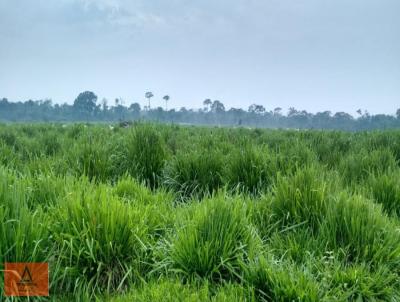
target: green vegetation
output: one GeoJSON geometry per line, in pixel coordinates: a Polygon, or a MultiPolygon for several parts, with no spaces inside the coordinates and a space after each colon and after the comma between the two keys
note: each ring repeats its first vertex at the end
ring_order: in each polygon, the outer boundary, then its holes
{"type": "MultiPolygon", "coordinates": [[[[384,131],[349,133],[310,130],[306,131],[218,128],[136,123],[129,127],[77,124],[0,125],[0,270],[5,262],[48,262],[50,267],[50,300],[57,301],[319,301],[400,301],[400,131],[384,131]]],[[[1,273],[0,300],[5,300],[1,273]]]]}

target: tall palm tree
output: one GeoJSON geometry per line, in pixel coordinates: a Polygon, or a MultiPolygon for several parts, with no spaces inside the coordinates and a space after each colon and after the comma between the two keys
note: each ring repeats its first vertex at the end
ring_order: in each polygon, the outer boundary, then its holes
{"type": "Polygon", "coordinates": [[[207,98],[209,99],[205,99],[203,102],[203,106],[204,105],[207,111],[210,111],[210,108],[212,103],[211,99],[207,98]]]}
{"type": "Polygon", "coordinates": [[[168,100],[169,102],[170,96],[168,95],[166,95],[162,98],[165,100],[166,106],[166,112],[168,109],[168,105],[167,107],[168,103],[168,100]]]}
{"type": "Polygon", "coordinates": [[[146,92],[145,95],[145,96],[148,100],[148,109],[149,111],[151,107],[150,104],[150,100],[154,95],[153,93],[149,91],[150,92],[146,92]]]}

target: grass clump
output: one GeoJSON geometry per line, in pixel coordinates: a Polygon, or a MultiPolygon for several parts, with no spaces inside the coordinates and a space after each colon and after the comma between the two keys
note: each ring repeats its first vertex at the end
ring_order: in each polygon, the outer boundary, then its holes
{"type": "Polygon", "coordinates": [[[166,186],[179,194],[183,199],[187,199],[191,197],[201,198],[207,195],[211,195],[219,189],[223,184],[222,176],[223,170],[223,164],[222,155],[216,151],[210,151],[206,152],[194,152],[179,154],[173,158],[165,169],[164,178],[164,182],[166,186]]]}
{"type": "Polygon", "coordinates": [[[76,193],[71,194],[59,207],[56,211],[53,220],[53,235],[59,247],[56,258],[61,269],[58,284],[59,290],[66,290],[74,294],[82,290],[92,292],[109,292],[123,289],[128,281],[132,282],[145,273],[145,258],[148,240],[148,227],[145,222],[145,215],[138,209],[134,208],[114,197],[104,187],[92,187],[89,183],[82,181],[84,188],[78,189],[76,193]]]}
{"type": "Polygon", "coordinates": [[[326,282],[326,291],[330,297],[334,298],[338,301],[397,301],[400,299],[398,279],[397,275],[389,270],[385,265],[380,266],[377,270],[373,271],[365,264],[343,267],[339,265],[332,268],[329,272],[329,278],[326,282]]]}
{"type": "Polygon", "coordinates": [[[273,196],[271,204],[272,211],[276,219],[280,220],[285,226],[291,226],[301,224],[307,224],[311,229],[315,230],[324,217],[329,201],[329,197],[328,193],[329,185],[322,174],[316,167],[308,167],[299,170],[292,175],[283,177],[279,176],[273,190],[273,196]]]}
{"type": "Polygon", "coordinates": [[[299,301],[314,302],[321,301],[322,297],[318,283],[308,274],[293,266],[282,262],[278,262],[264,258],[261,258],[249,265],[247,281],[253,286],[260,301],[280,301],[284,302],[289,301],[299,301]]]}
{"type": "Polygon", "coordinates": [[[214,286],[208,282],[191,284],[183,284],[179,279],[162,279],[143,284],[139,287],[135,288],[125,295],[117,297],[110,297],[109,301],[113,302],[136,301],[145,302],[149,301],[160,302],[172,302],[179,301],[198,302],[202,301],[219,302],[244,301],[256,301],[254,294],[251,289],[246,288],[236,284],[227,283],[220,286],[214,286]]]}
{"type": "Polygon", "coordinates": [[[342,178],[345,184],[351,184],[355,186],[363,181],[367,179],[370,174],[379,174],[384,173],[389,170],[393,170],[397,165],[396,160],[393,154],[389,149],[385,148],[386,149],[379,149],[369,152],[365,149],[361,149],[360,151],[356,153],[354,152],[343,158],[339,165],[338,170],[342,174],[342,178]]]}
{"type": "Polygon", "coordinates": [[[166,152],[163,140],[157,131],[149,124],[137,124],[130,134],[126,146],[126,155],[128,170],[132,176],[136,177],[140,181],[144,181],[149,187],[154,188],[158,186],[160,178],[166,157],[166,152]]]}
{"type": "Polygon", "coordinates": [[[341,249],[345,251],[347,255],[347,261],[352,262],[365,262],[375,267],[384,264],[399,271],[400,259],[400,234],[394,225],[387,217],[383,215],[380,208],[369,201],[360,196],[349,196],[342,194],[335,203],[331,205],[321,228],[321,239],[325,240],[327,247],[337,251],[341,249]]]}
{"type": "Polygon", "coordinates": [[[271,167],[269,167],[270,162],[266,159],[268,159],[262,150],[255,148],[248,144],[244,145],[246,146],[241,147],[233,154],[229,160],[227,176],[227,182],[232,189],[238,188],[242,192],[247,192],[253,194],[259,193],[267,189],[271,183],[271,167]]]}
{"type": "Polygon", "coordinates": [[[111,179],[112,168],[112,164],[111,160],[112,158],[109,145],[100,138],[101,137],[90,135],[83,135],[79,141],[80,143],[75,145],[70,151],[68,155],[70,165],[75,168],[77,176],[85,175],[91,180],[95,180],[100,182],[104,182],[111,179]]]}
{"type": "Polygon", "coordinates": [[[371,193],[373,200],[378,203],[382,205],[383,211],[387,214],[391,216],[395,216],[400,217],[400,174],[397,172],[389,172],[389,173],[378,175],[371,175],[367,182],[367,186],[371,193]]]}
{"type": "Polygon", "coordinates": [[[251,256],[257,248],[258,241],[249,224],[245,214],[244,204],[237,200],[227,200],[222,195],[215,198],[207,200],[198,205],[194,211],[185,219],[183,225],[171,239],[168,245],[167,260],[170,267],[170,271],[178,273],[182,275],[186,278],[196,277],[216,281],[235,279],[239,279],[245,263],[251,256]]]}
{"type": "MultiPolygon", "coordinates": [[[[48,262],[52,254],[53,246],[49,236],[48,227],[49,226],[47,217],[43,212],[40,207],[36,207],[32,212],[28,206],[27,195],[28,183],[23,179],[16,178],[16,175],[1,167],[0,168],[0,270],[4,270],[4,262],[48,262]]],[[[3,280],[4,275],[0,274],[0,283],[4,284],[3,280]]],[[[3,296],[3,287],[0,287],[0,296],[3,296]]]]}

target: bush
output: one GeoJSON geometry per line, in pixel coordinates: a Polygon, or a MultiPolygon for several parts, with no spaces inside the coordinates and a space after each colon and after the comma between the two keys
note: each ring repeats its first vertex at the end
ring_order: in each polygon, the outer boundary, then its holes
{"type": "Polygon", "coordinates": [[[225,200],[221,195],[216,198],[205,201],[197,206],[194,212],[185,219],[183,225],[171,239],[169,243],[169,248],[167,258],[172,272],[177,272],[187,278],[194,277],[204,278],[215,281],[228,280],[237,278],[241,275],[244,264],[256,250],[258,242],[247,220],[244,204],[237,200],[225,200]]]}

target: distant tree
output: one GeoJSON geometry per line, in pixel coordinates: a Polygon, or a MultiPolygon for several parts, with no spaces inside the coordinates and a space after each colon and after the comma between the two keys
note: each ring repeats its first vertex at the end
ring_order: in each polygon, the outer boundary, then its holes
{"type": "Polygon", "coordinates": [[[214,101],[211,106],[211,111],[215,113],[221,113],[225,111],[225,107],[223,103],[218,100],[214,100],[214,101]]]}
{"type": "Polygon", "coordinates": [[[248,110],[250,113],[261,114],[265,113],[265,109],[262,105],[252,104],[253,105],[249,106],[248,110]]]}
{"type": "Polygon", "coordinates": [[[397,119],[400,119],[400,107],[398,110],[397,108],[396,115],[397,119]]]}
{"type": "Polygon", "coordinates": [[[360,116],[362,116],[362,111],[363,110],[359,109],[356,111],[359,115],[360,116]]]}
{"type": "Polygon", "coordinates": [[[132,104],[131,104],[129,108],[129,110],[135,113],[139,113],[141,110],[140,104],[136,102],[132,104]]]}
{"type": "Polygon", "coordinates": [[[274,115],[280,116],[281,114],[282,116],[282,108],[281,107],[278,107],[274,108],[274,113],[273,111],[274,115]]]}
{"type": "Polygon", "coordinates": [[[288,113],[288,117],[291,117],[298,114],[298,112],[294,107],[290,107],[288,113]]]}
{"type": "Polygon", "coordinates": [[[152,109],[151,108],[150,100],[154,95],[153,93],[149,91],[150,92],[146,92],[145,94],[145,98],[149,99],[148,100],[148,110],[152,109]]]}
{"type": "Polygon", "coordinates": [[[349,114],[345,112],[336,112],[334,116],[332,117],[335,119],[339,121],[349,121],[353,120],[353,117],[349,114]]]}
{"type": "Polygon", "coordinates": [[[208,98],[204,100],[203,103],[204,106],[206,111],[210,111],[210,110],[212,103],[211,99],[208,98]]]}
{"type": "Polygon", "coordinates": [[[168,109],[168,102],[170,98],[170,96],[168,95],[166,95],[162,98],[165,100],[166,108],[165,106],[166,110],[165,108],[166,112],[168,109]]]}
{"type": "Polygon", "coordinates": [[[75,100],[73,106],[76,111],[83,115],[89,116],[93,114],[96,108],[97,96],[97,95],[90,91],[86,91],[81,93],[80,93],[76,99],[75,100]]]}
{"type": "Polygon", "coordinates": [[[103,112],[106,112],[108,109],[108,100],[105,98],[103,98],[101,102],[101,107],[103,108],[101,108],[103,112]]]}

